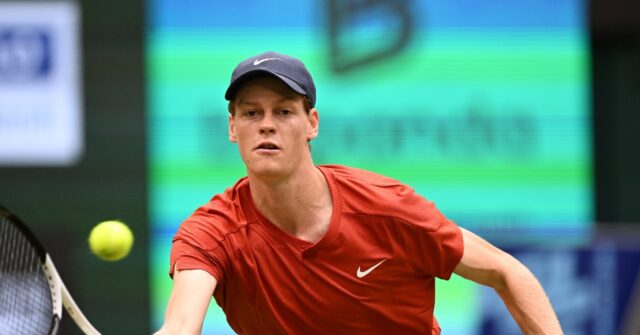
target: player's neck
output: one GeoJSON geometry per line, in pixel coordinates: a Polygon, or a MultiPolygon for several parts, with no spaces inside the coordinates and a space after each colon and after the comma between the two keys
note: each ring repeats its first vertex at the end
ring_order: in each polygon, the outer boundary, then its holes
{"type": "Polygon", "coordinates": [[[262,181],[257,178],[250,178],[251,193],[254,202],[259,211],[276,226],[301,239],[314,242],[322,237],[328,228],[333,206],[330,192],[327,181],[321,171],[311,163],[278,183],[262,181]]]}

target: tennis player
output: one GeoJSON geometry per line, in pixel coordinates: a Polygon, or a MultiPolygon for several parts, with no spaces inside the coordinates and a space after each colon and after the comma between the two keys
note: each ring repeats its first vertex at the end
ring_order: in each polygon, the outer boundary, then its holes
{"type": "Polygon", "coordinates": [[[243,61],[234,70],[225,97],[229,102],[229,139],[238,146],[248,174],[224,192],[215,196],[183,222],[173,240],[170,261],[170,274],[173,278],[173,287],[167,308],[164,324],[158,334],[199,334],[212,296],[223,310],[232,329],[239,334],[440,334],[440,328],[434,316],[435,278],[448,279],[454,273],[480,284],[494,288],[519,326],[525,334],[562,334],[560,324],[542,287],[529,270],[513,257],[448,219],[430,202],[403,183],[368,171],[338,165],[314,165],[309,144],[318,134],[320,122],[314,83],[304,64],[297,59],[280,53],[266,52],[243,61]]]}

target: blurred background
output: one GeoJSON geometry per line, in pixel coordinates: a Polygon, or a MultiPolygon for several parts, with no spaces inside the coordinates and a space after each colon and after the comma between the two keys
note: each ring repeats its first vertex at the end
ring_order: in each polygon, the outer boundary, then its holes
{"type": "MultiPolygon", "coordinates": [[[[103,334],[144,334],[160,328],[171,285],[168,270],[169,243],[179,224],[197,207],[245,175],[235,147],[226,140],[227,115],[224,94],[232,69],[239,61],[267,49],[292,54],[305,62],[316,82],[321,119],[320,136],[313,144],[314,162],[352,165],[385,174],[407,183],[433,202],[450,218],[514,254],[533,271],[545,287],[567,334],[640,334],[640,154],[640,4],[631,0],[617,1],[615,5],[599,0],[512,1],[382,0],[251,1],[220,2],[199,0],[34,1],[0,1],[0,202],[25,220],[50,252],[65,283],[85,314],[103,334]],[[123,261],[106,263],[93,256],[86,245],[90,228],[105,219],[121,219],[130,225],[136,237],[133,252],[123,261]]],[[[495,293],[454,276],[450,282],[438,282],[436,314],[446,334],[520,334],[495,293]]],[[[213,302],[205,322],[204,334],[231,334],[221,311],[213,302]]],[[[67,316],[63,321],[62,334],[78,334],[67,316]]]]}

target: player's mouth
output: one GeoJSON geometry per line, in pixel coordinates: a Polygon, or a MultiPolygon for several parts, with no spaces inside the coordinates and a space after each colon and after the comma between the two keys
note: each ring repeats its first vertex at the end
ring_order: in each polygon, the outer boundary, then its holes
{"type": "Polygon", "coordinates": [[[281,148],[272,142],[264,141],[265,142],[260,142],[253,150],[261,154],[274,154],[280,151],[282,149],[281,148]]]}

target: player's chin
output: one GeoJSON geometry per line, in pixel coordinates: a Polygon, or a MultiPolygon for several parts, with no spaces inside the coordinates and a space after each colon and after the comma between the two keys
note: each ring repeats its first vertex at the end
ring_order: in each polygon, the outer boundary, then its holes
{"type": "Polygon", "coordinates": [[[263,160],[254,161],[249,168],[254,176],[264,179],[276,179],[287,175],[287,169],[282,162],[263,160]]]}

